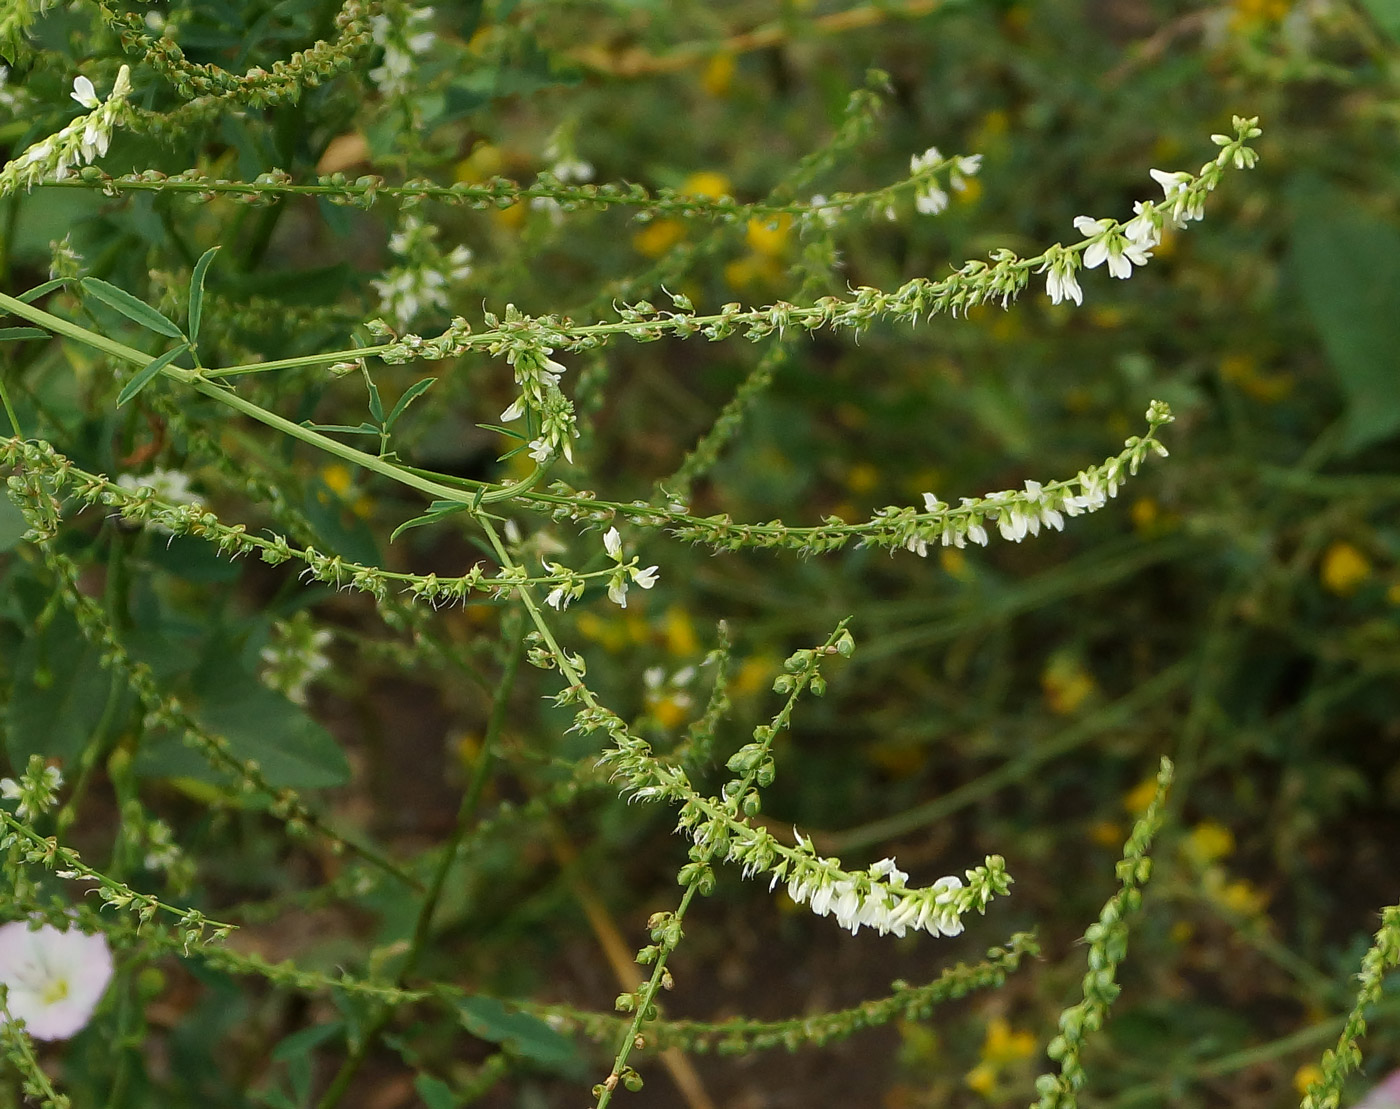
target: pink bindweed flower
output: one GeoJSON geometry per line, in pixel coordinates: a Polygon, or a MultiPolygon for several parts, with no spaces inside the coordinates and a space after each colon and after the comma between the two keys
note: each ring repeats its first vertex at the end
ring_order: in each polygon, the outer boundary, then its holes
{"type": "Polygon", "coordinates": [[[30,1036],[44,1041],[71,1038],[88,1023],[113,974],[113,959],[104,935],[87,935],[74,929],[62,931],[46,923],[33,930],[27,922],[13,922],[0,926],[0,980],[7,988],[5,1003],[9,1019],[23,1021],[30,1036]]]}

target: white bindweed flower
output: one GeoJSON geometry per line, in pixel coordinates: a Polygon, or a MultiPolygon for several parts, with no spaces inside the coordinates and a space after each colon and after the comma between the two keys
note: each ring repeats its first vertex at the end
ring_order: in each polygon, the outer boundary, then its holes
{"type": "Polygon", "coordinates": [[[86,935],[76,930],[62,931],[46,923],[33,930],[24,921],[0,925],[0,982],[7,986],[6,1007],[10,1019],[23,1021],[30,1036],[42,1040],[67,1039],[82,1029],[89,1021],[113,974],[113,958],[103,935],[86,935]]]}

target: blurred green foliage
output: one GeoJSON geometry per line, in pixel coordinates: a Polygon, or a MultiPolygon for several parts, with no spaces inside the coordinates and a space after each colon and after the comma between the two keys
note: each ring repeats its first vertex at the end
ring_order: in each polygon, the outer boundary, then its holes
{"type": "MultiPolygon", "coordinates": [[[[806,1055],[697,1060],[718,1104],[785,1089],[805,1104],[899,1107],[1027,1103],[1058,1018],[1075,1001],[1084,950],[1076,942],[1115,890],[1114,865],[1163,754],[1177,766],[1166,819],[1121,978],[1123,992],[1085,1056],[1085,1104],[1270,1106],[1292,1102],[1340,1027],[1378,909],[1394,902],[1400,836],[1400,24],[1381,2],[442,3],[416,22],[398,4],[343,9],[433,36],[395,86],[380,43],[347,46],[322,79],[288,94],[227,95],[214,70],[240,76],[325,40],[340,50],[334,4],[20,5],[0,24],[9,64],[0,139],[16,155],[72,118],[71,82],[133,65],[134,104],[175,122],[113,137],[105,174],[195,169],[252,183],[273,171],[495,186],[586,162],[594,178],[747,203],[878,189],[905,176],[910,154],[981,153],[982,169],[942,215],[844,221],[830,242],[785,217],[769,224],[614,205],[594,211],[500,187],[498,204],[413,206],[437,262],[464,245],[472,253],[441,303],[394,321],[372,282],[402,263],[403,211],[390,199],[367,206],[111,188],[81,176],[0,199],[0,285],[95,276],[182,320],[190,271],[211,246],[200,351],[210,366],[343,349],[363,319],[427,334],[483,310],[615,319],[614,305],[688,296],[700,311],[892,288],[1006,247],[1031,256],[1070,235],[1079,214],[1128,219],[1149,168],[1193,169],[1234,114],[1261,117],[1260,168],[1232,177],[1210,198],[1205,222],[1170,236],[1130,282],[1083,272],[1084,306],[1051,305],[1038,279],[1008,309],[760,342],[618,344],[569,357],[576,465],[559,472],[617,502],[650,497],[756,369],[763,383],[690,503],[740,521],[866,519],[875,509],[1073,475],[1137,432],[1154,397],[1178,420],[1163,431],[1172,456],[1129,484],[1107,510],[1016,547],[936,549],[926,559],[868,548],[806,558],[782,550],[715,554],[650,533],[636,541],[660,583],[622,611],[594,589],[555,621],[592,688],[659,751],[685,746],[723,619],[734,644],[728,720],[713,765],[777,709],[768,687],[790,651],[819,643],[849,616],[860,648],[780,739],[763,811],[775,835],[796,824],[821,853],[894,855],[921,881],[1005,855],[1016,886],[955,940],[851,938],[720,867],[720,887],[689,922],[666,1017],[716,1020],[739,1012],[773,1021],[885,995],[892,979],[927,982],[1015,932],[1036,930],[1043,957],[1012,974],[1004,988],[806,1055]]],[[[233,785],[169,727],[151,727],[138,700],[60,602],[63,582],[0,514],[5,752],[13,775],[30,754],[61,761],[72,788],[57,827],[104,874],[242,927],[230,941],[239,954],[453,994],[382,1010],[382,998],[270,979],[131,942],[93,1028],[43,1056],[79,1105],[319,1105],[354,1059],[344,1105],[572,1104],[606,1069],[598,1049],[526,1000],[607,1013],[620,982],[601,953],[640,946],[647,916],[674,903],[675,815],[570,777],[599,747],[549,701],[558,676],[522,669],[508,604],[435,610],[298,582],[297,565],[218,559],[214,548],[87,510],[64,521],[54,545],[133,658],[236,758],[307,794],[344,835],[427,883],[449,841],[458,854],[420,937],[420,895],[315,837],[288,834],[276,805],[233,785]],[[334,634],[311,685],[269,687],[268,659],[299,616],[334,634]],[[153,822],[170,828],[189,866],[147,867],[153,822]],[[449,840],[463,795],[482,799],[483,823],[449,840]]],[[[208,400],[156,381],[119,410],[111,362],[78,344],[33,339],[0,347],[21,433],[110,476],[179,469],[223,520],[397,572],[460,574],[481,556],[468,527],[442,523],[388,536],[424,508],[406,489],[235,420],[208,400]]],[[[530,471],[484,424],[512,401],[502,361],[475,354],[424,366],[376,366],[372,380],[389,407],[429,369],[439,379],[395,424],[398,459],[466,479],[504,482],[530,471]]],[[[361,377],[296,366],[239,384],[291,420],[354,426],[370,417],[361,377]]],[[[522,515],[526,548],[583,567],[598,537],[522,515]]],[[[66,289],[43,302],[54,313],[128,339],[121,314],[66,289]]],[[[1371,1079],[1400,1062],[1395,1022],[1377,1017],[1364,1044],[1371,1079]]],[[[633,1104],[676,1105],[681,1099],[658,1061],[633,1104]]]]}

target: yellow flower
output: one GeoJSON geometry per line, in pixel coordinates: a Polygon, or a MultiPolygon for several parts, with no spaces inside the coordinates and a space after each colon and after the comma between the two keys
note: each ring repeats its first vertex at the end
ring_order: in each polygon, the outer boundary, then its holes
{"type": "Polygon", "coordinates": [[[728,284],[736,290],[742,290],[755,285],[774,285],[782,279],[782,269],[772,258],[754,253],[750,253],[728,263],[724,269],[725,278],[728,284]]]}
{"type": "Polygon", "coordinates": [[[1156,794],[1157,790],[1157,781],[1153,778],[1148,778],[1141,782],[1123,798],[1123,807],[1130,814],[1137,815],[1146,811],[1156,794]]]}
{"type": "Polygon", "coordinates": [[[1089,836],[1092,841],[1101,846],[1117,849],[1122,845],[1125,835],[1121,825],[1114,821],[1100,820],[1089,827],[1089,836]]]}
{"type": "Polygon", "coordinates": [[[1059,715],[1068,715],[1077,710],[1095,691],[1096,684],[1092,675],[1078,657],[1062,652],[1058,652],[1049,659],[1041,677],[1042,689],[1050,710],[1059,715]]]}
{"type": "Polygon", "coordinates": [[[523,203],[515,202],[503,208],[495,208],[491,210],[491,217],[498,226],[509,232],[516,232],[522,227],[527,215],[527,208],[523,203]]]}
{"type": "Polygon", "coordinates": [[[659,219],[648,224],[633,236],[633,246],[641,253],[649,257],[659,257],[685,238],[685,228],[679,221],[668,219],[659,219]]]}
{"type": "Polygon", "coordinates": [[[698,650],[698,642],[688,613],[683,606],[673,604],[665,611],[663,628],[668,652],[674,656],[692,656],[698,650]]]}
{"type": "Polygon", "coordinates": [[[853,492],[858,494],[871,492],[879,485],[880,475],[878,468],[868,462],[858,462],[850,467],[846,475],[846,485],[853,492]]]}
{"type": "Polygon", "coordinates": [[[688,176],[682,183],[678,191],[685,195],[717,199],[726,196],[732,196],[732,187],[728,178],[717,171],[699,171],[688,176]]]}
{"type": "Polygon", "coordinates": [[[956,580],[964,582],[970,581],[974,575],[964,552],[952,547],[940,548],[939,555],[940,564],[944,571],[956,580]]]}
{"type": "Polygon", "coordinates": [[[486,143],[482,143],[476,147],[468,157],[459,162],[455,168],[454,176],[456,181],[473,184],[481,183],[500,174],[505,164],[505,157],[499,147],[486,143]]]}
{"type": "Polygon", "coordinates": [[[791,216],[784,212],[772,217],[757,217],[749,220],[746,227],[746,243],[757,254],[769,257],[779,257],[787,250],[788,238],[793,222],[791,216]]]}
{"type": "Polygon", "coordinates": [[[666,730],[674,730],[688,718],[690,703],[689,697],[681,695],[669,695],[661,698],[650,708],[653,716],[666,730]]]}
{"type": "Polygon", "coordinates": [[[988,1023],[982,1055],[983,1062],[1003,1065],[1028,1058],[1035,1053],[1036,1043],[1033,1035],[1026,1031],[1013,1031],[1008,1022],[1002,1017],[995,1017],[988,1023]]]}
{"type": "Polygon", "coordinates": [[[968,1072],[964,1080],[966,1085],[975,1092],[985,1097],[990,1095],[996,1086],[996,1076],[995,1069],[982,1062],[968,1072]]]}
{"type": "Polygon", "coordinates": [[[1257,916],[1263,913],[1268,904],[1268,895],[1246,880],[1239,879],[1229,883],[1219,891],[1218,900],[1227,909],[1242,916],[1257,916]]]}
{"type": "Polygon", "coordinates": [[[1136,530],[1140,533],[1150,533],[1159,518],[1159,509],[1157,503],[1151,497],[1140,497],[1131,506],[1130,515],[1136,530]]]}
{"type": "Polygon", "coordinates": [[[1203,821],[1193,828],[1184,842],[1183,849],[1189,858],[1201,865],[1207,865],[1232,854],[1235,848],[1235,841],[1232,831],[1223,825],[1213,821],[1203,821]]]}
{"type": "Polygon", "coordinates": [[[734,694],[740,696],[755,693],[767,688],[770,678],[777,666],[777,660],[769,655],[756,655],[745,659],[739,666],[732,685],[734,694]]]}
{"type": "Polygon", "coordinates": [[[954,188],[953,193],[954,202],[968,206],[975,205],[982,195],[983,187],[979,178],[975,177],[963,178],[963,187],[960,189],[954,188]]]}
{"type": "Polygon", "coordinates": [[[1293,387],[1293,378],[1287,373],[1270,374],[1261,372],[1254,355],[1246,353],[1228,354],[1220,360],[1219,371],[1223,379],[1235,385],[1252,398],[1263,403],[1276,403],[1288,395],[1293,387]]]}
{"type": "Polygon", "coordinates": [[[1340,596],[1351,596],[1372,573],[1371,563],[1358,549],[1349,543],[1340,540],[1332,543],[1323,554],[1319,571],[1320,580],[1326,590],[1340,596]]]}
{"type": "Polygon", "coordinates": [[[1309,1087],[1322,1081],[1323,1075],[1320,1067],[1312,1062],[1299,1067],[1293,1077],[1293,1086],[1299,1097],[1306,1096],[1309,1087]]]}
{"type": "Polygon", "coordinates": [[[705,92],[716,98],[723,97],[729,91],[736,68],[735,58],[732,54],[721,53],[712,56],[705,66],[700,79],[701,86],[705,92]]]}

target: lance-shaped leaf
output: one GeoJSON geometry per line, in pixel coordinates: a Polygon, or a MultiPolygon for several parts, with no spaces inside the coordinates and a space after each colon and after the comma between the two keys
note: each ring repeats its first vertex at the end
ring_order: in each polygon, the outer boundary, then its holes
{"type": "Polygon", "coordinates": [[[80,284],[84,291],[140,325],[172,338],[183,339],[184,335],[177,325],[149,305],[116,286],[96,278],[83,278],[80,284]]]}
{"type": "Polygon", "coordinates": [[[188,343],[182,343],[153,360],[140,370],[126,385],[121,391],[116,401],[119,408],[139,393],[152,380],[177,357],[189,349],[188,343]]]}
{"type": "Polygon", "coordinates": [[[192,344],[197,340],[202,319],[202,307],[204,296],[204,281],[206,273],[219,247],[215,246],[206,251],[195,264],[192,273],[188,299],[188,317],[189,337],[192,344]]]}

